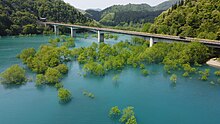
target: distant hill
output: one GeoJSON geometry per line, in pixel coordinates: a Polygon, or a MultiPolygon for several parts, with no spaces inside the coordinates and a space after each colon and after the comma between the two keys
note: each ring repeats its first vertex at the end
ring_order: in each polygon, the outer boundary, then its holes
{"type": "Polygon", "coordinates": [[[91,10],[92,9],[87,10],[85,15],[95,20],[100,22],[101,24],[114,26],[119,24],[122,23],[127,23],[134,22],[132,23],[147,22],[153,22],[155,17],[156,17],[161,14],[164,10],[166,10],[179,1],[180,0],[170,0],[153,7],[147,4],[135,4],[119,5],[115,5],[107,8],[101,11],[91,10]]]}
{"type": "Polygon", "coordinates": [[[166,34],[182,36],[187,37],[194,37],[210,39],[215,39],[220,40],[220,0],[185,0],[180,3],[180,5],[176,5],[164,12],[158,17],[156,19],[154,24],[149,28],[149,32],[155,33],[166,34]]]}
{"type": "Polygon", "coordinates": [[[92,21],[92,20],[82,14],[76,9],[72,6],[66,3],[61,0],[0,0],[0,31],[0,36],[5,35],[10,35],[25,34],[42,33],[42,29],[39,28],[36,24],[37,21],[39,17],[47,18],[48,21],[60,22],[71,23],[84,23],[92,21]]]}
{"type": "Polygon", "coordinates": [[[156,10],[166,10],[170,8],[171,7],[173,7],[171,6],[179,2],[180,1],[182,0],[169,0],[167,1],[166,1],[158,5],[153,7],[155,11],[156,10]]]}

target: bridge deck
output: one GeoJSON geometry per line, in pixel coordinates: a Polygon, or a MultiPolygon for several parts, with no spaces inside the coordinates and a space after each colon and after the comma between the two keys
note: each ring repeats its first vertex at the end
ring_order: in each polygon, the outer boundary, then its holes
{"type": "Polygon", "coordinates": [[[220,41],[216,40],[200,39],[187,37],[185,38],[180,38],[179,36],[165,35],[159,34],[155,34],[143,32],[139,32],[123,30],[113,29],[107,28],[103,28],[93,27],[77,25],[69,24],[60,23],[50,22],[41,22],[39,23],[50,25],[57,25],[70,27],[86,29],[93,30],[101,31],[106,32],[118,33],[123,34],[138,36],[147,37],[151,37],[155,38],[171,40],[185,42],[191,42],[195,41],[200,42],[209,46],[216,48],[220,48],[220,41]]]}

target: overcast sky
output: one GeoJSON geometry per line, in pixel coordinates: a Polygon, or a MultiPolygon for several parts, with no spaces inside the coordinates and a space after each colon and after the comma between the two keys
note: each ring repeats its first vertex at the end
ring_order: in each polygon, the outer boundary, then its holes
{"type": "Polygon", "coordinates": [[[123,4],[133,3],[135,4],[146,3],[152,6],[158,5],[158,4],[162,2],[166,1],[168,0],[63,0],[68,3],[69,3],[75,7],[75,8],[84,9],[84,10],[87,9],[96,9],[98,8],[103,9],[110,6],[114,5],[123,4]]]}

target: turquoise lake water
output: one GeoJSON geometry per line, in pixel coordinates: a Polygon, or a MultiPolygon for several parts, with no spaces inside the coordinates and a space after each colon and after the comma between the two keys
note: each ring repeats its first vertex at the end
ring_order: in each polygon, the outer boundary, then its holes
{"type": "MultiPolygon", "coordinates": [[[[69,68],[69,72],[62,81],[64,87],[68,89],[72,92],[73,98],[71,102],[67,104],[60,104],[57,95],[57,91],[55,88],[48,86],[36,88],[34,82],[29,82],[21,87],[6,87],[0,84],[0,124],[120,124],[108,118],[108,113],[110,108],[117,105],[121,109],[132,105],[135,109],[135,113],[139,124],[220,124],[220,85],[211,86],[210,81],[215,81],[216,77],[212,74],[209,78],[210,80],[205,82],[198,80],[198,76],[194,76],[192,79],[184,78],[179,74],[176,86],[173,86],[169,80],[170,76],[163,72],[163,65],[150,65],[146,68],[152,73],[147,77],[143,77],[139,69],[130,68],[126,68],[121,72],[119,81],[116,83],[112,81],[113,74],[109,74],[104,77],[90,77],[84,78],[78,74],[81,70],[80,66],[76,61],[68,64],[69,68]],[[95,99],[90,99],[82,94],[83,90],[86,90],[95,94],[95,99]]],[[[19,59],[15,56],[20,53],[22,49],[32,47],[37,48],[42,44],[46,44],[49,38],[52,38],[56,36],[43,36],[26,37],[6,37],[0,38],[0,72],[14,64],[18,64],[24,67],[19,59]]],[[[90,36],[88,39],[76,38],[76,47],[87,46],[98,40],[90,36]]],[[[111,40],[105,41],[108,43],[113,44],[122,40],[129,39],[132,37],[121,34],[117,41],[111,40]]],[[[206,68],[210,68],[212,73],[217,69],[210,67],[203,67],[206,68]]],[[[28,76],[32,77],[35,75],[29,72],[28,76]]]]}

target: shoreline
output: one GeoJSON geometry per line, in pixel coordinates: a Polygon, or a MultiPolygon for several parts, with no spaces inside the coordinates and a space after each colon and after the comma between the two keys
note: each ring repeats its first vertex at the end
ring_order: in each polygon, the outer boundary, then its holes
{"type": "Polygon", "coordinates": [[[217,60],[217,58],[213,58],[206,62],[207,65],[217,68],[220,68],[220,61],[217,60]]]}

